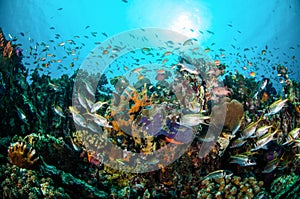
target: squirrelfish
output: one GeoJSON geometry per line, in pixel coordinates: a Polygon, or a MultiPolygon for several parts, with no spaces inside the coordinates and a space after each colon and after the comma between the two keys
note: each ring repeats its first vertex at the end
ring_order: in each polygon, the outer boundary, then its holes
{"type": "Polygon", "coordinates": [[[273,115],[279,112],[283,107],[288,100],[289,99],[283,99],[285,100],[280,99],[276,101],[269,106],[268,113],[265,114],[265,116],[268,116],[273,115]]]}

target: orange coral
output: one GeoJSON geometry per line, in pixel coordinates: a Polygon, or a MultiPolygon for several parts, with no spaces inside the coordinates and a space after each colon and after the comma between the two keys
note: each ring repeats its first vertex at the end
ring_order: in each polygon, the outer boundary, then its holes
{"type": "Polygon", "coordinates": [[[133,95],[130,99],[134,102],[134,103],[133,107],[132,105],[129,111],[129,114],[137,113],[144,107],[152,104],[150,99],[148,99],[147,92],[141,92],[141,94],[139,94],[139,93],[135,91],[133,95]]]}
{"type": "Polygon", "coordinates": [[[11,58],[13,51],[13,47],[11,45],[10,41],[8,41],[3,51],[3,57],[6,57],[11,58]]]}
{"type": "Polygon", "coordinates": [[[4,45],[4,38],[2,33],[0,31],[0,47],[3,47],[4,45]]]}
{"type": "Polygon", "coordinates": [[[39,158],[36,154],[35,149],[31,148],[33,147],[29,147],[23,142],[19,142],[12,144],[8,149],[8,156],[10,163],[15,165],[21,168],[31,169],[37,166],[39,158]]]}

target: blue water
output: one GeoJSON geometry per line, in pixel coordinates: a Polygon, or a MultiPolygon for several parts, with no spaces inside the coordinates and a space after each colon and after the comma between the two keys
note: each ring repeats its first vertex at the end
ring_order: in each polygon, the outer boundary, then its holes
{"type": "MultiPolygon", "coordinates": [[[[226,63],[231,67],[227,69],[232,71],[236,69],[248,76],[251,71],[256,72],[258,78],[263,75],[273,78],[273,82],[278,84],[278,79],[271,68],[280,64],[288,66],[291,78],[297,80],[299,72],[298,68],[300,51],[300,29],[298,22],[300,15],[300,1],[296,0],[277,1],[271,0],[261,1],[257,0],[249,1],[227,0],[229,1],[207,0],[203,1],[189,0],[162,1],[157,0],[149,1],[124,1],[120,0],[108,1],[67,1],[51,0],[42,1],[32,0],[26,1],[18,0],[0,1],[0,24],[7,38],[12,37],[18,37],[17,43],[21,43],[25,57],[29,54],[30,47],[35,48],[39,51],[44,50],[39,44],[44,43],[49,46],[47,53],[55,55],[55,59],[62,60],[61,64],[53,63],[44,71],[50,71],[55,78],[65,72],[71,74],[73,70],[79,68],[85,57],[97,46],[97,42],[102,42],[106,39],[122,32],[138,28],[156,27],[173,30],[192,38],[197,38],[200,45],[204,48],[210,47],[212,59],[220,59],[222,63],[226,63]],[[272,61],[268,63],[258,61],[257,58],[262,56],[261,52],[267,46],[270,52],[264,56],[272,61]],[[65,48],[58,48],[57,44],[71,39],[76,41],[76,45],[65,45],[65,48]],[[236,62],[238,52],[240,57],[246,56],[249,61],[254,62],[253,66],[248,66],[245,58],[241,64],[236,62]],[[76,46],[80,47],[76,51],[71,51],[76,46]],[[68,46],[71,53],[66,56],[68,46]],[[219,54],[226,54],[222,59],[219,54]],[[242,69],[246,64],[247,70],[242,69]],[[225,49],[220,53],[219,49],[225,49]],[[53,39],[53,43],[48,41],[53,39]]],[[[32,68],[38,67],[32,57],[22,59],[32,68]]],[[[52,57],[48,57],[50,62],[52,57]]]]}

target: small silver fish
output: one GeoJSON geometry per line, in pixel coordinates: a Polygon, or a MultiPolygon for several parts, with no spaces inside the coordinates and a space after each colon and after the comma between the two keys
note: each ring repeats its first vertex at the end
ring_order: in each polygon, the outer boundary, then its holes
{"type": "Polygon", "coordinates": [[[195,75],[199,75],[199,72],[196,70],[194,70],[188,67],[194,67],[192,65],[188,64],[184,65],[184,64],[179,63],[176,65],[180,66],[181,66],[180,72],[181,71],[186,71],[191,74],[195,75]]]}
{"type": "Polygon", "coordinates": [[[232,156],[229,158],[233,159],[229,162],[231,163],[240,164],[238,165],[245,166],[251,166],[256,165],[256,162],[252,159],[245,155],[243,155],[239,154],[239,155],[232,156]]]}
{"type": "Polygon", "coordinates": [[[87,109],[87,104],[84,97],[83,96],[79,91],[78,93],[77,97],[78,95],[78,100],[82,107],[85,107],[83,108],[87,109]]]}
{"type": "Polygon", "coordinates": [[[245,142],[246,144],[246,140],[244,139],[240,139],[240,138],[235,140],[231,143],[230,148],[236,148],[241,147],[245,142]]]}
{"type": "Polygon", "coordinates": [[[206,179],[208,180],[213,179],[224,178],[229,177],[233,175],[233,172],[232,172],[228,170],[219,170],[212,172],[206,175],[203,179],[203,180],[206,179]]]}
{"type": "Polygon", "coordinates": [[[276,169],[279,163],[279,159],[275,159],[267,163],[266,167],[265,165],[263,172],[262,170],[262,173],[270,173],[276,169]]]}
{"type": "Polygon", "coordinates": [[[264,90],[266,87],[269,81],[269,79],[265,78],[261,84],[260,89],[260,90],[264,90]]]}
{"type": "Polygon", "coordinates": [[[95,113],[93,114],[87,113],[87,115],[92,116],[94,122],[100,126],[111,128],[113,127],[111,125],[110,127],[108,120],[104,117],[100,115],[95,113]]]}
{"type": "Polygon", "coordinates": [[[89,82],[85,81],[84,81],[86,88],[89,94],[92,94],[90,95],[95,96],[95,91],[91,84],[89,82]]]}
{"type": "Polygon", "coordinates": [[[290,131],[288,135],[292,138],[295,139],[299,138],[300,128],[294,128],[294,129],[290,131]]]}
{"type": "Polygon", "coordinates": [[[260,137],[264,135],[266,135],[264,134],[268,132],[268,130],[273,126],[271,125],[267,126],[266,124],[265,126],[263,126],[257,129],[253,136],[251,136],[251,138],[260,137]]]}
{"type": "Polygon", "coordinates": [[[300,128],[295,128],[289,132],[287,138],[286,137],[286,142],[282,144],[284,145],[291,144],[291,143],[296,141],[299,136],[300,130],[300,128]]]}
{"type": "Polygon", "coordinates": [[[96,103],[92,105],[91,112],[92,113],[96,112],[96,111],[102,107],[103,105],[108,104],[107,100],[106,102],[99,101],[97,102],[96,103]]]}
{"type": "Polygon", "coordinates": [[[289,99],[283,99],[285,100],[280,99],[276,101],[269,106],[268,111],[265,115],[266,116],[274,115],[275,114],[279,112],[283,107],[288,100],[289,99]]]}
{"type": "Polygon", "coordinates": [[[55,113],[64,118],[65,118],[65,116],[63,112],[61,107],[57,105],[54,105],[53,108],[55,112],[55,113]]]}
{"type": "Polygon", "coordinates": [[[244,139],[246,139],[250,137],[254,134],[259,123],[262,119],[261,117],[258,121],[250,123],[249,125],[245,127],[245,128],[241,133],[241,137],[244,139]]]}
{"type": "Polygon", "coordinates": [[[273,140],[273,136],[279,131],[279,128],[278,128],[273,132],[269,133],[263,136],[259,139],[257,140],[255,144],[255,148],[251,149],[251,151],[254,151],[262,148],[266,148],[265,147],[269,142],[273,140]]]}
{"type": "Polygon", "coordinates": [[[25,114],[22,109],[18,108],[20,107],[15,106],[17,110],[17,113],[19,117],[24,123],[28,124],[26,115],[25,114]]]}
{"type": "Polygon", "coordinates": [[[73,121],[79,126],[84,127],[86,127],[86,122],[85,118],[81,115],[76,113],[72,113],[73,117],[73,121]]]}
{"type": "Polygon", "coordinates": [[[85,97],[85,101],[86,101],[89,108],[90,110],[94,104],[91,100],[85,97]]]}
{"type": "Polygon", "coordinates": [[[200,124],[204,124],[209,125],[204,121],[210,119],[210,116],[205,116],[201,114],[185,114],[187,115],[183,115],[180,120],[180,125],[186,126],[190,127],[199,125],[200,124]]]}
{"type": "Polygon", "coordinates": [[[64,46],[65,44],[65,42],[62,42],[57,45],[59,46],[64,46]]]}
{"type": "Polygon", "coordinates": [[[61,88],[59,86],[50,82],[47,84],[55,91],[57,91],[61,88]]]}

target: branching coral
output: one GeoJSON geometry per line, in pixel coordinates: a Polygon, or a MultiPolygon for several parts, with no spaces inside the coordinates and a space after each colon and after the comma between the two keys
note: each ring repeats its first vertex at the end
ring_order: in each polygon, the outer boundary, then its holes
{"type": "Polygon", "coordinates": [[[21,168],[25,168],[28,169],[33,168],[37,166],[39,162],[39,158],[36,153],[35,149],[26,145],[26,143],[22,142],[18,142],[11,145],[8,150],[8,156],[10,163],[16,165],[21,168]]]}

